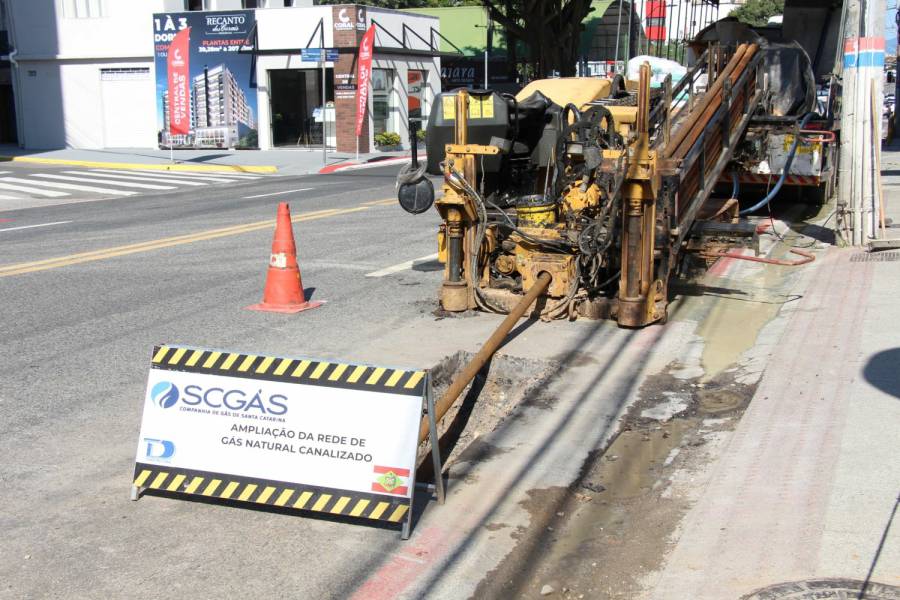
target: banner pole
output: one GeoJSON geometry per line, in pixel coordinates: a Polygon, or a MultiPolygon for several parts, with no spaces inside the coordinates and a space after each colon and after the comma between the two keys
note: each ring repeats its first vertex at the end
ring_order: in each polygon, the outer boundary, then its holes
{"type": "Polygon", "coordinates": [[[321,61],[322,73],[322,109],[321,113],[322,121],[322,148],[323,166],[327,164],[326,132],[326,76],[325,55],[325,50],[323,46],[322,51],[321,61]]]}

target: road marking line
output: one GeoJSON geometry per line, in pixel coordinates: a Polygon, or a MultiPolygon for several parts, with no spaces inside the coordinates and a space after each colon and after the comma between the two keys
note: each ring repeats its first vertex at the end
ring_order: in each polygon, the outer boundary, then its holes
{"type": "Polygon", "coordinates": [[[426,263],[437,259],[439,254],[432,254],[411,260],[365,274],[365,277],[382,277],[402,271],[408,270],[419,264],[426,263]]]}
{"type": "Polygon", "coordinates": [[[264,165],[228,165],[206,164],[177,164],[163,163],[159,164],[147,163],[122,163],[103,161],[90,161],[42,158],[27,156],[2,156],[0,159],[16,162],[23,162],[43,164],[63,165],[85,167],[100,167],[122,169],[135,169],[159,171],[200,172],[227,173],[277,173],[277,167],[264,165]]]}
{"type": "Polygon", "coordinates": [[[33,188],[25,186],[2,183],[3,180],[0,180],[0,189],[9,190],[53,198],[70,196],[70,193],[33,188]]]}
{"type": "Polygon", "coordinates": [[[22,183],[47,187],[54,189],[71,190],[83,191],[123,196],[130,196],[136,194],[136,192],[86,186],[74,184],[68,184],[40,181],[36,181],[29,179],[24,179],[8,177],[0,179],[5,182],[22,183]]]}
{"type": "Polygon", "coordinates": [[[315,189],[316,188],[299,188],[301,189],[288,190],[270,193],[247,196],[242,199],[249,199],[260,198],[277,195],[299,192],[308,191],[315,189]]]}
{"type": "MultiPolygon", "coordinates": [[[[249,180],[261,178],[263,176],[257,175],[252,175],[231,173],[217,172],[212,173],[206,172],[190,172],[182,171],[171,175],[179,177],[202,178],[218,178],[241,179],[249,180]]],[[[132,169],[128,172],[158,173],[159,171],[143,169],[132,169]]],[[[165,174],[169,177],[169,172],[165,174]]],[[[94,169],[98,171],[103,169],[94,169]]]]}
{"type": "MultiPolygon", "coordinates": [[[[117,252],[127,250],[135,250],[140,251],[146,248],[153,249],[161,244],[173,245],[194,241],[198,238],[209,239],[253,231],[273,226],[276,221],[258,221],[256,222],[197,233],[193,233],[154,240],[99,250],[95,250],[73,254],[66,256],[0,267],[0,275],[9,270],[27,267],[39,266],[60,261],[84,258],[92,258],[98,255],[105,255],[112,251],[117,252]]],[[[304,215],[308,217],[334,213],[336,209],[332,209],[304,215]]],[[[294,216],[291,221],[305,220],[294,216]]]]}
{"type": "MultiPolygon", "coordinates": [[[[169,242],[179,242],[183,240],[192,240],[200,235],[243,233],[245,231],[254,231],[274,224],[275,220],[267,220],[197,233],[188,234],[111,248],[85,252],[66,256],[6,266],[0,266],[0,273],[11,269],[43,265],[65,259],[85,258],[105,254],[111,251],[116,251],[128,249],[137,249],[169,242]]],[[[315,212],[305,216],[318,215],[325,213],[331,214],[335,209],[315,212]]],[[[295,216],[292,221],[301,220],[295,216]]]]}
{"type": "Polygon", "coordinates": [[[60,222],[54,222],[39,224],[25,226],[21,226],[8,228],[0,229],[0,232],[11,231],[43,227],[52,226],[56,225],[63,224],[71,223],[73,221],[62,221],[60,222]]]}
{"type": "MultiPolygon", "coordinates": [[[[149,251],[196,242],[272,228],[275,224],[274,219],[258,222],[160,239],[134,244],[81,253],[26,263],[0,266],[0,278],[10,276],[40,271],[149,251]]],[[[367,210],[367,207],[360,206],[346,209],[331,209],[293,216],[291,222],[299,222],[352,213],[367,210]]]]}
{"type": "Polygon", "coordinates": [[[372,201],[363,203],[363,205],[368,206],[384,206],[394,204],[398,202],[396,198],[391,198],[387,199],[372,201]]]}
{"type": "Polygon", "coordinates": [[[16,196],[0,195],[0,200],[21,200],[22,198],[23,197],[16,196]]]}
{"type": "Polygon", "coordinates": [[[117,172],[106,170],[98,170],[100,172],[67,171],[69,172],[96,177],[101,177],[137,181],[149,181],[167,183],[175,183],[190,186],[205,186],[209,182],[201,181],[194,181],[171,178],[168,173],[161,176],[155,176],[150,174],[136,173],[132,175],[122,175],[117,172]]]}
{"type": "MultiPolygon", "coordinates": [[[[214,180],[228,182],[233,182],[241,180],[248,180],[259,179],[259,176],[234,175],[222,173],[189,173],[181,172],[177,174],[166,173],[165,176],[197,180],[214,180]]],[[[140,173],[145,171],[136,171],[140,173]]],[[[101,169],[97,169],[98,171],[102,171],[101,169]]],[[[152,171],[148,171],[148,173],[152,173],[152,171]]]]}
{"type": "MultiPolygon", "coordinates": [[[[200,181],[205,183],[209,182],[230,183],[236,183],[235,179],[230,179],[226,177],[218,176],[214,177],[210,176],[206,176],[199,178],[194,177],[193,175],[189,176],[185,175],[173,175],[169,173],[165,173],[164,176],[169,179],[176,179],[184,181],[200,181]]],[[[104,173],[109,171],[105,169],[93,169],[93,171],[104,173]]],[[[159,178],[147,173],[147,177],[155,180],[159,180],[159,178]]],[[[135,173],[132,175],[136,176],[143,175],[140,173],[135,173]]]]}
{"type": "Polygon", "coordinates": [[[96,183],[126,187],[157,190],[167,190],[178,189],[174,186],[167,186],[141,183],[122,181],[116,181],[109,179],[96,179],[89,177],[80,177],[63,175],[45,174],[34,174],[35,177],[72,181],[96,183]]]}

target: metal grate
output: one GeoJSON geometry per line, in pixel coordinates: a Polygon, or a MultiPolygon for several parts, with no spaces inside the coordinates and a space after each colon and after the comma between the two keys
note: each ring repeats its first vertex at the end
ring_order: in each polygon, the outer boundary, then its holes
{"type": "Polygon", "coordinates": [[[852,255],[849,262],[887,262],[900,260],[900,252],[892,252],[872,253],[863,252],[852,255]]]}

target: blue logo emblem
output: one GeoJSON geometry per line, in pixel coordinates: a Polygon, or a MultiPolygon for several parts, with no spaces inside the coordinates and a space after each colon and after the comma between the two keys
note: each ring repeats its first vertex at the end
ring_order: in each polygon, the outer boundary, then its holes
{"type": "Polygon", "coordinates": [[[169,408],[175,405],[179,398],[179,390],[173,383],[166,381],[161,381],[154,385],[151,391],[151,399],[156,405],[162,408],[169,408]]]}
{"type": "Polygon", "coordinates": [[[146,450],[145,454],[147,458],[158,460],[166,460],[172,457],[175,452],[175,445],[172,441],[158,439],[144,438],[144,442],[146,443],[146,450]]]}

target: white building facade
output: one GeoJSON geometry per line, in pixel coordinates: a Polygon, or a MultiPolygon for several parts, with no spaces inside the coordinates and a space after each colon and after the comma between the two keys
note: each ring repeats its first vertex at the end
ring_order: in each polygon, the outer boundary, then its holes
{"type": "Polygon", "coordinates": [[[217,139],[222,147],[230,147],[242,126],[258,129],[258,148],[320,144],[323,136],[340,150],[350,150],[345,124],[355,118],[347,113],[353,103],[357,37],[348,38],[344,29],[345,14],[358,18],[360,34],[375,21],[376,33],[372,83],[360,151],[372,149],[374,135],[382,131],[397,132],[405,142],[408,138],[407,119],[412,112],[426,114],[440,88],[440,60],[434,48],[409,33],[410,29],[428,41],[440,27],[436,18],[356,5],[312,6],[312,0],[7,0],[6,20],[10,38],[10,58],[19,145],[28,149],[73,148],[154,148],[165,142],[159,131],[166,101],[157,88],[154,61],[153,13],[213,10],[254,9],[256,26],[254,69],[257,113],[253,112],[229,71],[211,62],[205,82],[192,81],[192,121],[201,135],[217,139]],[[301,48],[309,46],[339,49],[340,59],[323,63],[302,61],[301,48]]]}

